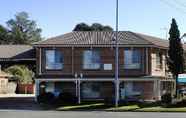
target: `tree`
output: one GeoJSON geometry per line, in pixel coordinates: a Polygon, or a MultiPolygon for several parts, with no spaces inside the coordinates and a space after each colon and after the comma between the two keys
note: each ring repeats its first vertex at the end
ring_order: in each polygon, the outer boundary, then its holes
{"type": "Polygon", "coordinates": [[[74,31],[91,31],[91,30],[90,26],[84,23],[81,23],[77,24],[73,30],[74,31]]]}
{"type": "Polygon", "coordinates": [[[98,23],[94,23],[90,26],[93,31],[103,31],[103,28],[103,27],[105,27],[98,23]]]}
{"type": "Polygon", "coordinates": [[[170,71],[172,72],[173,76],[173,77],[176,81],[176,98],[178,94],[177,88],[178,90],[178,74],[185,72],[184,71],[184,58],[183,49],[180,36],[180,33],[175,19],[172,19],[171,27],[169,31],[169,35],[170,35],[169,39],[169,43],[168,58],[168,66],[170,71]]]}
{"type": "Polygon", "coordinates": [[[105,31],[113,31],[113,28],[109,26],[104,26],[103,29],[105,31]]]}
{"type": "Polygon", "coordinates": [[[21,65],[16,65],[9,67],[4,71],[8,73],[9,73],[14,76],[14,78],[18,80],[19,83],[24,84],[28,84],[32,83],[33,80],[31,79],[34,77],[34,73],[25,66],[21,65]]]}
{"type": "Polygon", "coordinates": [[[15,19],[11,19],[8,21],[7,22],[7,26],[10,33],[11,39],[9,42],[13,44],[30,44],[34,42],[36,42],[42,40],[41,35],[41,29],[36,27],[38,26],[37,25],[35,21],[34,20],[30,20],[28,14],[25,12],[20,12],[15,15],[15,19]]]}
{"type": "Polygon", "coordinates": [[[94,31],[113,31],[113,29],[109,26],[105,26],[98,23],[94,23],[90,26],[93,32],[94,31]]]}
{"type": "Polygon", "coordinates": [[[1,25],[0,26],[0,44],[7,44],[9,41],[9,35],[7,34],[9,34],[7,29],[1,25]]]}
{"type": "Polygon", "coordinates": [[[113,29],[109,26],[105,26],[99,23],[94,23],[90,26],[85,23],[81,23],[77,24],[73,30],[74,31],[113,31],[113,29]]]}

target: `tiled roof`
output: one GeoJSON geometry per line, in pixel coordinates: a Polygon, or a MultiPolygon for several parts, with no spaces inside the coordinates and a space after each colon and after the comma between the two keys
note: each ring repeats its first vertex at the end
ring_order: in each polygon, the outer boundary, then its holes
{"type": "MultiPolygon", "coordinates": [[[[51,38],[48,39],[38,43],[35,44],[38,45],[46,45],[44,44],[51,45],[59,45],[57,44],[66,45],[75,45],[79,44],[84,45],[98,45],[113,44],[113,41],[115,37],[115,33],[114,32],[106,31],[108,32],[92,31],[74,31],[76,32],[71,32],[66,34],[51,38]]],[[[119,32],[118,35],[118,40],[119,44],[148,44],[150,43],[146,41],[137,37],[130,32],[119,32]]]]}
{"type": "MultiPolygon", "coordinates": [[[[36,43],[35,46],[52,45],[110,45],[114,44],[115,34],[115,32],[109,31],[76,31],[55,37],[36,43]]],[[[128,31],[119,31],[118,36],[118,41],[119,45],[140,45],[155,46],[164,48],[168,48],[169,44],[169,41],[167,40],[155,37],[142,34],[128,31]]],[[[186,48],[185,44],[184,47],[186,48]]]]}
{"type": "Polygon", "coordinates": [[[33,47],[28,45],[0,45],[0,60],[14,59],[21,60],[30,60],[35,59],[35,53],[33,47]]]}
{"type": "Polygon", "coordinates": [[[169,41],[165,39],[163,39],[156,37],[143,34],[137,33],[133,33],[136,35],[140,38],[144,39],[144,40],[148,41],[154,45],[161,47],[168,48],[169,46],[169,41]]]}

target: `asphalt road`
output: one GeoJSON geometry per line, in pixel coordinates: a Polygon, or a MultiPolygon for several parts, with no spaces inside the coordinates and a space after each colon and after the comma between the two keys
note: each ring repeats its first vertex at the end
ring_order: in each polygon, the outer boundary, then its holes
{"type": "Polygon", "coordinates": [[[42,110],[37,103],[34,102],[34,98],[32,97],[22,98],[16,97],[18,98],[0,98],[0,118],[186,118],[186,113],[162,113],[138,112],[113,112],[95,111],[89,111],[85,112],[81,111],[50,111],[42,110]]]}
{"type": "Polygon", "coordinates": [[[186,113],[156,113],[144,112],[146,113],[140,112],[100,112],[95,111],[91,112],[77,112],[59,111],[22,111],[13,111],[7,110],[9,111],[2,111],[1,109],[0,113],[0,117],[3,118],[186,118],[186,113]]]}

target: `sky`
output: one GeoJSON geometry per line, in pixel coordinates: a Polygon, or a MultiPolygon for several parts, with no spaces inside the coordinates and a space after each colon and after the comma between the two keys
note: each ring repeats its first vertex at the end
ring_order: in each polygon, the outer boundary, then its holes
{"type": "MultiPolygon", "coordinates": [[[[48,38],[66,33],[71,32],[75,25],[78,23],[84,22],[90,25],[93,23],[100,23],[104,25],[109,25],[115,29],[115,0],[1,0],[0,3],[1,4],[0,11],[0,24],[6,25],[6,21],[14,17],[15,14],[19,12],[25,11],[29,13],[30,18],[36,21],[38,26],[42,29],[42,35],[44,38],[48,38]]],[[[161,38],[165,38],[169,28],[170,28],[171,19],[175,18],[179,27],[181,35],[186,32],[186,0],[119,0],[119,31],[130,31],[147,34],[149,35],[156,36],[161,38]]]]}

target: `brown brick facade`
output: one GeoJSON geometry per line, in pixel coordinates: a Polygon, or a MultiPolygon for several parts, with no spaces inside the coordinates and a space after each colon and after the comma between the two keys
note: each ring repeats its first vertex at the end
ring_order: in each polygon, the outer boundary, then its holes
{"type": "MultiPolygon", "coordinates": [[[[84,74],[82,79],[103,79],[107,80],[110,79],[108,83],[103,81],[105,80],[98,82],[102,84],[100,94],[102,99],[107,99],[108,97],[108,100],[114,99],[115,93],[115,87],[114,83],[111,79],[115,78],[114,77],[114,73],[115,73],[114,69],[115,67],[114,63],[115,57],[114,58],[115,52],[115,51],[113,47],[101,47],[103,48],[97,47],[82,48],[78,47],[62,47],[50,48],[44,47],[46,48],[38,48],[36,49],[37,65],[37,72],[38,78],[42,79],[45,81],[44,79],[48,79],[52,80],[55,79],[59,79],[55,83],[55,88],[57,84],[60,85],[65,92],[69,92],[75,95],[77,94],[75,81],[71,82],[60,81],[60,79],[66,79],[66,80],[75,79],[75,73],[77,73],[79,78],[80,77],[80,73],[84,74]],[[46,70],[45,67],[46,60],[45,59],[45,51],[49,49],[53,49],[58,50],[62,52],[64,56],[64,68],[61,70],[46,70]],[[87,70],[83,69],[83,51],[86,50],[97,50],[100,52],[101,60],[101,68],[97,70],[87,70]],[[112,64],[112,70],[104,70],[103,68],[103,64],[112,64]]],[[[119,77],[123,79],[127,78],[128,79],[134,79],[134,81],[130,81],[133,83],[133,89],[138,89],[139,85],[140,87],[141,99],[148,100],[158,100],[161,93],[160,91],[160,94],[157,92],[162,90],[158,87],[156,91],[154,87],[159,85],[155,85],[155,80],[149,81],[136,81],[135,79],[143,78],[145,76],[157,76],[156,79],[160,78],[165,78],[165,58],[166,52],[167,51],[154,48],[145,48],[141,47],[135,48],[127,48],[121,47],[119,50],[119,77]],[[137,70],[133,69],[129,70],[127,70],[123,68],[124,62],[124,50],[140,50],[142,55],[141,58],[141,68],[137,70]],[[156,66],[156,61],[155,54],[161,52],[163,56],[163,70],[164,71],[160,70],[157,71],[156,66]]],[[[82,84],[88,82],[92,82],[90,81],[84,81],[80,83],[82,88],[82,84]]],[[[122,84],[122,82],[126,83],[129,81],[121,81],[122,84]]],[[[151,78],[147,78],[145,79],[149,79],[151,78]]],[[[39,91],[43,91],[42,89],[39,91]]],[[[84,99],[83,96],[82,99],[84,99]]],[[[99,81],[94,81],[97,82],[99,81]]]]}
{"type": "MultiPolygon", "coordinates": [[[[44,75],[48,77],[50,76],[55,78],[62,77],[74,77],[75,72],[76,73],[78,74],[82,73],[84,76],[85,77],[104,77],[102,78],[114,77],[114,67],[115,69],[114,60],[115,60],[114,56],[115,52],[114,48],[110,47],[111,48],[95,48],[91,47],[93,48],[55,48],[56,49],[56,50],[60,50],[63,53],[64,57],[64,68],[61,70],[46,70],[45,67],[45,61],[46,63],[45,56],[45,50],[50,49],[54,49],[54,48],[37,48],[36,50],[37,66],[37,75],[44,75]],[[101,68],[97,70],[87,70],[83,69],[83,57],[83,51],[86,50],[90,50],[88,49],[96,50],[100,51],[101,59],[101,68]],[[112,70],[104,70],[103,68],[103,64],[112,64],[112,70]],[[40,54],[41,52],[41,56],[40,54]],[[41,57],[41,61],[40,59],[41,57]],[[41,68],[40,66],[41,64],[41,68]]],[[[120,48],[119,53],[119,76],[122,77],[135,77],[144,76],[148,74],[147,69],[148,68],[146,64],[146,52],[147,48],[131,48],[135,50],[140,50],[142,55],[141,62],[141,68],[139,69],[128,70],[124,69],[124,49],[131,49],[129,48],[120,48]]],[[[147,65],[150,66],[150,65],[151,64],[147,65]]]]}

